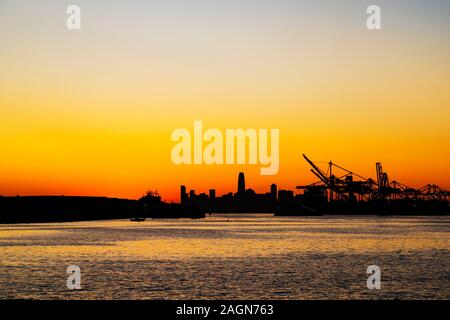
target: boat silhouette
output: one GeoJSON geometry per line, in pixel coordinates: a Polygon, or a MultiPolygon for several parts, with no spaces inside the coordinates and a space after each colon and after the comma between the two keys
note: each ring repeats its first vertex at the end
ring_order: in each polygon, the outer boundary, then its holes
{"type": "Polygon", "coordinates": [[[176,203],[167,203],[162,201],[160,196],[157,192],[153,192],[149,191],[146,195],[139,199],[138,201],[143,208],[144,217],[154,219],[168,219],[189,218],[194,219],[205,218],[206,214],[206,211],[198,207],[194,206],[189,206],[176,203]]]}

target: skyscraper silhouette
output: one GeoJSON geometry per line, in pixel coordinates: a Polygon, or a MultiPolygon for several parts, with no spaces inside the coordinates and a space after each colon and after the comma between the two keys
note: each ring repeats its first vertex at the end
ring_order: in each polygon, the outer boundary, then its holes
{"type": "Polygon", "coordinates": [[[186,191],[186,187],[183,185],[181,185],[180,190],[180,202],[181,204],[185,204],[187,202],[188,196],[187,192],[186,191]]]}
{"type": "Polygon", "coordinates": [[[238,189],[237,193],[241,195],[244,194],[245,194],[245,177],[243,172],[240,172],[238,178],[238,189]]]}
{"type": "Polygon", "coordinates": [[[276,200],[277,198],[277,186],[276,184],[272,184],[270,188],[270,193],[272,197],[272,198],[276,200]]]}

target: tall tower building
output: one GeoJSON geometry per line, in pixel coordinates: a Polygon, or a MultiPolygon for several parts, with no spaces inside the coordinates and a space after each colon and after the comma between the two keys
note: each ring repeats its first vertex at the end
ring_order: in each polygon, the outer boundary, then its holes
{"type": "Polygon", "coordinates": [[[183,204],[187,202],[188,196],[187,192],[186,191],[186,187],[183,185],[181,185],[180,190],[180,203],[183,204]]]}
{"type": "Polygon", "coordinates": [[[240,172],[238,178],[238,189],[237,193],[240,194],[245,194],[245,177],[243,172],[240,172]]]}
{"type": "Polygon", "coordinates": [[[277,186],[276,184],[272,184],[270,188],[270,193],[272,197],[272,198],[276,200],[277,198],[277,186]]]}

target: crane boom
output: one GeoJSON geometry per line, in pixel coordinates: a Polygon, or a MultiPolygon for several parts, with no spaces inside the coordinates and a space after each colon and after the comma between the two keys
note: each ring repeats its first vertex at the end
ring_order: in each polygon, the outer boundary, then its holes
{"type": "Polygon", "coordinates": [[[329,180],[327,176],[309,159],[304,153],[303,155],[304,159],[313,167],[316,172],[312,172],[315,173],[324,183],[329,184],[329,180]]]}

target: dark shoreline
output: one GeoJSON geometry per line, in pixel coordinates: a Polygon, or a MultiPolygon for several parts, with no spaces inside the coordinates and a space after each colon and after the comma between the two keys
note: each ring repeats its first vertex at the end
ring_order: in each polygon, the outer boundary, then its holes
{"type": "MultiPolygon", "coordinates": [[[[68,196],[27,196],[5,197],[0,196],[0,224],[37,223],[68,222],[124,219],[131,219],[137,217],[143,217],[152,218],[152,214],[147,213],[140,200],[100,197],[68,196]]],[[[411,216],[449,216],[448,203],[446,208],[440,210],[430,202],[425,207],[415,210],[408,207],[404,210],[390,210],[388,205],[369,210],[353,210],[342,208],[338,210],[327,210],[314,215],[305,211],[286,212],[285,214],[275,213],[275,210],[236,210],[205,210],[206,214],[235,214],[236,216],[255,213],[286,217],[343,216],[411,216]]],[[[177,204],[165,204],[153,209],[153,218],[163,219],[190,218],[199,218],[195,208],[184,208],[177,204]]]]}
{"type": "Polygon", "coordinates": [[[17,197],[0,197],[0,223],[4,224],[21,223],[71,222],[80,221],[123,219],[131,218],[140,212],[137,200],[101,197],[65,196],[19,196],[17,197]]]}

